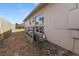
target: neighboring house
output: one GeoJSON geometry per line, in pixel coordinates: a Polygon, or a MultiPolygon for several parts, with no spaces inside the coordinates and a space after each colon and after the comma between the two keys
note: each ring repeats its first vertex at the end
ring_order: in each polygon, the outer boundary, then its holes
{"type": "Polygon", "coordinates": [[[16,29],[24,29],[24,23],[18,24],[17,22],[16,24],[16,29]]]}
{"type": "Polygon", "coordinates": [[[10,35],[12,28],[12,24],[2,18],[0,18],[0,41],[7,37],[9,35],[10,35]]]}
{"type": "MultiPolygon", "coordinates": [[[[40,4],[26,17],[24,21],[25,25],[25,27],[28,31],[27,27],[28,28],[30,28],[32,29],[30,29],[28,30],[33,30],[32,27],[33,28],[36,27],[40,27],[38,28],[43,27],[44,33],[46,35],[46,39],[51,42],[60,46],[66,49],[76,53],[79,54],[79,4],[75,3],[51,3],[53,4],[49,3],[51,4],[40,4]]],[[[39,31],[38,29],[37,31],[39,31]]]]}

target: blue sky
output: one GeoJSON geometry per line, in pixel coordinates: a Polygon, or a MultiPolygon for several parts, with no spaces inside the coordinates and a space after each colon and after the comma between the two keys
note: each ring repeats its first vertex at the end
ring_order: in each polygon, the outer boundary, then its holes
{"type": "Polygon", "coordinates": [[[22,22],[27,15],[35,8],[37,4],[31,3],[3,3],[1,4],[0,2],[0,17],[5,18],[3,19],[7,20],[13,24],[18,23],[22,23],[22,22]]]}

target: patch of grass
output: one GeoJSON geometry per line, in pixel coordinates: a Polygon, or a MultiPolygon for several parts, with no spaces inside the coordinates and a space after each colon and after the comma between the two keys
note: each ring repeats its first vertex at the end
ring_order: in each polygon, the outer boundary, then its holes
{"type": "Polygon", "coordinates": [[[18,32],[25,31],[25,29],[15,29],[11,32],[18,32]]]}

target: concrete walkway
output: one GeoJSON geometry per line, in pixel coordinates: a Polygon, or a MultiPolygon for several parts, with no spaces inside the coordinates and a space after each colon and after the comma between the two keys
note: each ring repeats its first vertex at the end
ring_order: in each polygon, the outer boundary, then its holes
{"type": "Polygon", "coordinates": [[[1,43],[0,44],[0,55],[4,56],[2,55],[7,56],[35,56],[40,55],[41,51],[32,44],[30,42],[29,44],[28,37],[25,37],[25,33],[22,31],[18,31],[20,32],[15,32],[13,33],[1,43]]]}

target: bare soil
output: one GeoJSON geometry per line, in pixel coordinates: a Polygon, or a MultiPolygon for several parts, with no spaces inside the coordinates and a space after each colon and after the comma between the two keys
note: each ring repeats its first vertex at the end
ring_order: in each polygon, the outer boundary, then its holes
{"type": "Polygon", "coordinates": [[[0,44],[0,55],[5,56],[36,56],[41,55],[42,51],[36,47],[28,41],[28,37],[25,37],[25,33],[23,31],[21,32],[15,32],[11,34],[8,38],[4,39],[5,40],[1,43],[0,44]]]}

